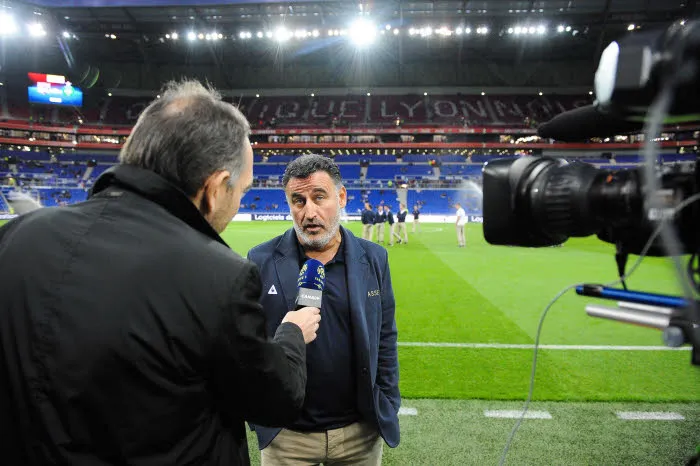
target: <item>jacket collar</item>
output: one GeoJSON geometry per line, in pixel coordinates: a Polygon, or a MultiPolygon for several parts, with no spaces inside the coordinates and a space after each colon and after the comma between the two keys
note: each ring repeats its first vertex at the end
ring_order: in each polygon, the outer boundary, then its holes
{"type": "Polygon", "coordinates": [[[105,171],[96,181],[90,193],[90,198],[110,188],[122,188],[133,192],[159,205],[194,229],[228,247],[226,243],[201,214],[184,192],[157,174],[152,171],[133,166],[120,164],[105,171]]]}

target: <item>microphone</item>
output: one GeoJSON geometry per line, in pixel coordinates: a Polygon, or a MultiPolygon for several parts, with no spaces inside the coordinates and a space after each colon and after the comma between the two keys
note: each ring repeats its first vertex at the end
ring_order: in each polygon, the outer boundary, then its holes
{"type": "Polygon", "coordinates": [[[295,304],[295,310],[307,307],[321,308],[322,295],[325,284],[325,270],[324,266],[320,261],[313,259],[309,259],[304,264],[300,270],[297,283],[298,291],[295,304]]]}
{"type": "Polygon", "coordinates": [[[577,142],[596,137],[609,137],[619,134],[637,131],[643,128],[644,121],[632,121],[626,118],[618,112],[607,110],[597,104],[593,104],[564,112],[541,124],[537,130],[539,137],[548,138],[566,142],[577,142]]]}

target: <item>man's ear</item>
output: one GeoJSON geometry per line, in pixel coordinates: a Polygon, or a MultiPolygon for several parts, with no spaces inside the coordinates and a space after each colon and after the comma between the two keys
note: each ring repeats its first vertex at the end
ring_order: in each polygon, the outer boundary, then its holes
{"type": "Polygon", "coordinates": [[[347,203],[347,192],[345,187],[343,186],[342,185],[339,191],[339,204],[341,208],[345,208],[347,203]]]}
{"type": "Polygon", "coordinates": [[[217,204],[221,194],[228,190],[229,190],[230,172],[226,170],[222,170],[213,173],[207,178],[194,200],[201,213],[206,215],[216,210],[217,204]]]}

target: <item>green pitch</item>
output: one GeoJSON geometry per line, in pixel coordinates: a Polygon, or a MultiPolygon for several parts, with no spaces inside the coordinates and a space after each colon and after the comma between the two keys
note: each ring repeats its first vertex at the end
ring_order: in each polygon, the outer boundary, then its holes
{"type": "MultiPolygon", "coordinates": [[[[480,225],[468,224],[466,248],[458,248],[453,224],[423,224],[421,233],[409,234],[409,244],[388,247],[397,308],[397,323],[400,342],[533,344],[541,311],[555,294],[568,285],[585,282],[604,283],[617,278],[612,247],[593,238],[573,239],[560,248],[529,249],[491,246],[485,243],[480,225]]],[[[535,400],[666,401],[700,401],[700,369],[690,366],[690,352],[684,351],[540,350],[534,396],[535,400]]],[[[471,348],[399,346],[401,394],[407,398],[486,399],[520,400],[526,397],[533,353],[530,349],[471,348]]],[[[577,296],[572,290],[555,304],[544,323],[541,344],[612,346],[662,346],[661,332],[588,317],[584,306],[594,300],[577,296]]],[[[291,224],[286,222],[232,223],[223,235],[232,248],[243,255],[252,247],[283,232],[291,224]]],[[[677,294],[678,288],[669,262],[662,258],[647,258],[628,283],[631,289],[677,294]]],[[[349,228],[358,235],[360,223],[349,223],[349,228]]]]}

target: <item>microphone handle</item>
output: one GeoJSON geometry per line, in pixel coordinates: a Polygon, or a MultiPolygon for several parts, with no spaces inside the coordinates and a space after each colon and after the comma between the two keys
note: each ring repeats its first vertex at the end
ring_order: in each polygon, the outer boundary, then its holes
{"type": "Polygon", "coordinates": [[[298,310],[304,307],[313,307],[321,309],[323,291],[318,289],[313,288],[309,288],[299,287],[297,297],[295,303],[295,310],[298,310]]]}

